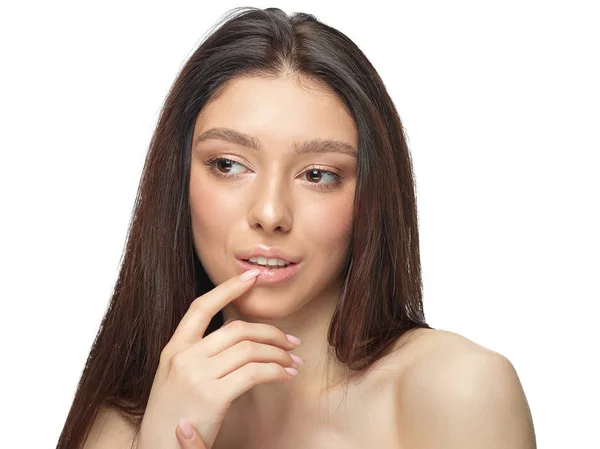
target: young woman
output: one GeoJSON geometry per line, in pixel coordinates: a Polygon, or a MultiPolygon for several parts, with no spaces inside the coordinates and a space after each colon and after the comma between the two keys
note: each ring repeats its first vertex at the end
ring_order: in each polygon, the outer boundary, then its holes
{"type": "Polygon", "coordinates": [[[535,442],[529,409],[517,376],[508,359],[455,333],[434,329],[425,322],[422,304],[417,213],[411,161],[400,119],[380,78],[363,53],[344,35],[306,14],[286,15],[278,9],[237,8],[199,47],[180,72],[167,98],[152,139],[137,198],[123,262],[111,302],[89,356],[57,447],[62,448],[288,448],[534,448],[535,442]],[[183,418],[195,437],[186,441],[178,424],[183,418]]]}

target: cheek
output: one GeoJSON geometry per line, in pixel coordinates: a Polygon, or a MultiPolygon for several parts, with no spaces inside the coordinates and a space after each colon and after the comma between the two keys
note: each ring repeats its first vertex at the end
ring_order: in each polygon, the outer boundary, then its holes
{"type": "Polygon", "coordinates": [[[194,239],[198,251],[203,252],[203,248],[224,247],[227,238],[237,220],[239,220],[240,206],[236,201],[240,197],[233,196],[224,189],[219,189],[205,179],[200,179],[191,175],[189,198],[190,196],[190,209],[194,239]]]}
{"type": "Polygon", "coordinates": [[[311,241],[315,243],[322,252],[327,254],[326,258],[331,260],[338,259],[346,253],[349,240],[352,222],[353,199],[348,197],[323,202],[319,207],[312,206],[304,216],[307,235],[311,241]]]}

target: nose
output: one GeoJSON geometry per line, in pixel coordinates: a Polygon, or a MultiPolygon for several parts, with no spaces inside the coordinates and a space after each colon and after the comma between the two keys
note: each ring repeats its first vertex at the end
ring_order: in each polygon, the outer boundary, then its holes
{"type": "Polygon", "coordinates": [[[277,231],[284,232],[289,232],[292,226],[292,204],[290,195],[287,188],[283,184],[275,179],[271,178],[271,180],[264,183],[258,183],[254,186],[250,187],[251,203],[248,212],[248,224],[254,229],[261,229],[266,233],[272,233],[277,231]]]}

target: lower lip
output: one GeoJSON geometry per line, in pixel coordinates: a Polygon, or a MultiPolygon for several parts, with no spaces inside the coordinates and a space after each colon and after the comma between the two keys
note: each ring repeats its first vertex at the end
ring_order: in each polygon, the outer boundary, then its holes
{"type": "Polygon", "coordinates": [[[261,285],[268,285],[281,283],[290,279],[298,270],[299,263],[294,263],[282,268],[270,268],[250,263],[244,260],[236,259],[239,268],[241,268],[242,272],[248,271],[254,269],[259,269],[260,273],[257,278],[256,284],[261,285]]]}

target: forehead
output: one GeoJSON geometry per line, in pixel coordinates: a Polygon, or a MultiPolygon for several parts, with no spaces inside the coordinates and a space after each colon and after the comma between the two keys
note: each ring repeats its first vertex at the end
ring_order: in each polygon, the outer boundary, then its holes
{"type": "Polygon", "coordinates": [[[303,140],[317,138],[342,140],[356,148],[358,141],[357,130],[353,119],[348,113],[342,101],[337,95],[318,84],[305,78],[299,83],[293,78],[280,78],[244,77],[229,81],[224,87],[220,95],[202,109],[197,118],[194,131],[194,138],[206,130],[218,127],[229,127],[257,137],[262,142],[284,143],[293,140],[303,140]]]}

